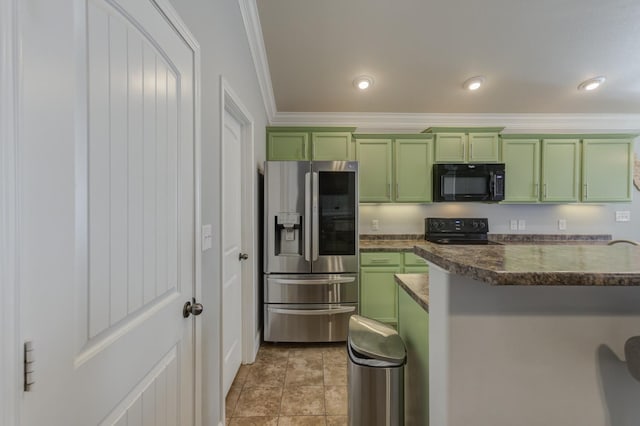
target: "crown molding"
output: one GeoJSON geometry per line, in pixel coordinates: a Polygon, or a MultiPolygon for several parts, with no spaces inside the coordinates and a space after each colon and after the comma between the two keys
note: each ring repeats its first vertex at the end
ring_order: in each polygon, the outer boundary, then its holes
{"type": "Polygon", "coordinates": [[[269,123],[273,120],[277,111],[269,69],[268,61],[262,33],[260,21],[255,0],[238,0],[253,61],[267,116],[269,123]]]}
{"type": "Polygon", "coordinates": [[[578,131],[582,133],[588,132],[621,131],[640,132],[640,114],[519,114],[451,114],[357,113],[293,113],[277,112],[270,124],[276,126],[356,126],[358,132],[417,132],[433,126],[458,126],[471,127],[502,126],[506,128],[502,133],[527,132],[557,132],[578,131]]]}

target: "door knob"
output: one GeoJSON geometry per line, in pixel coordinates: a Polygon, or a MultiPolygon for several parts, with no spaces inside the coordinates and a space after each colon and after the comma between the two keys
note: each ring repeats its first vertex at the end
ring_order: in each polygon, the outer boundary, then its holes
{"type": "Polygon", "coordinates": [[[239,257],[238,255],[239,260],[247,260],[249,256],[248,255],[247,253],[239,253],[239,257]]]}
{"type": "Polygon", "coordinates": [[[194,297],[191,301],[187,301],[184,306],[183,309],[183,318],[187,318],[191,315],[197,316],[201,314],[202,313],[204,309],[202,304],[198,303],[197,304],[194,297]]]}

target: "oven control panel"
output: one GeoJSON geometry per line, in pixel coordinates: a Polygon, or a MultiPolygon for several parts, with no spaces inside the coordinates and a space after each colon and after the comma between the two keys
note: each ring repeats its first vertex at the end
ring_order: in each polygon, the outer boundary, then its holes
{"type": "Polygon", "coordinates": [[[425,218],[425,235],[444,234],[464,234],[479,233],[486,234],[488,231],[488,218],[425,218]]]}

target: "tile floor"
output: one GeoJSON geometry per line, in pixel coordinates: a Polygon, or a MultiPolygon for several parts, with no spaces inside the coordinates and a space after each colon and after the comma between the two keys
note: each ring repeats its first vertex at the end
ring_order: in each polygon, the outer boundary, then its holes
{"type": "Polygon", "coordinates": [[[262,344],[254,364],[241,366],[226,398],[226,425],[231,426],[291,426],[295,425],[314,426],[318,425],[337,426],[347,425],[347,357],[345,344],[262,344]]]}

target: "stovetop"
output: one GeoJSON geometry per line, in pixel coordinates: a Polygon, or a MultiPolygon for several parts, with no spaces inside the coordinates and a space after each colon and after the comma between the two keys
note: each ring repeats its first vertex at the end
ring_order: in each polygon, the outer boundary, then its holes
{"type": "Polygon", "coordinates": [[[440,244],[498,244],[489,241],[487,236],[489,228],[488,227],[488,218],[425,218],[425,240],[440,244]]]}

